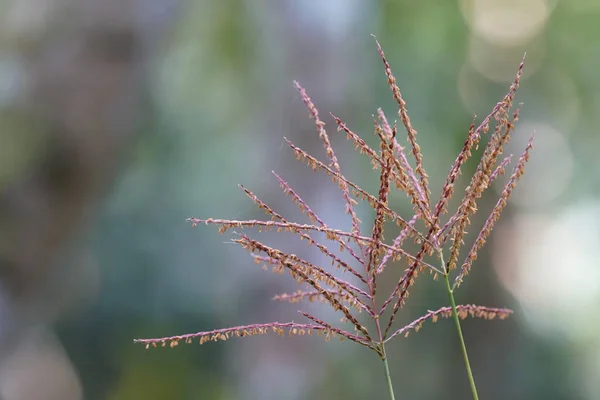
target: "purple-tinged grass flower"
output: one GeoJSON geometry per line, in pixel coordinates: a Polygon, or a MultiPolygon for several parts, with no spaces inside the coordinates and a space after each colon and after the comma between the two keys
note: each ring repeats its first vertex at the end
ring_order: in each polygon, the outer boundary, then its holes
{"type": "Polygon", "coordinates": [[[368,193],[344,175],[318,110],[300,83],[293,82],[314,122],[329,162],[320,161],[285,138],[294,155],[313,170],[325,172],[339,188],[345,211],[351,219],[350,232],[330,227],[323,220],[281,176],[273,172],[282,190],[308,219],[308,225],[289,221],[244,186],[239,187],[268,216],[266,220],[189,219],[193,226],[200,224],[216,225],[220,234],[231,229],[290,232],[317,249],[342,274],[334,275],[326,267],[274,248],[243,233],[237,233],[232,241],[251,253],[255,262],[276,273],[286,272],[296,280],[300,287],[297,292],[274,295],[273,300],[295,303],[321,301],[339,313],[346,328],[339,328],[304,311],[299,311],[308,323],[280,322],[248,325],[153,339],[135,339],[148,347],[175,346],[182,341],[186,343],[215,341],[270,333],[296,335],[322,335],[326,340],[336,337],[358,343],[376,352],[384,364],[391,399],[395,399],[387,359],[385,344],[394,337],[418,331],[426,320],[436,322],[439,317],[454,319],[474,400],[477,394],[459,321],[467,317],[502,320],[512,314],[512,310],[474,305],[456,305],[453,293],[468,273],[496,223],[524,169],[533,148],[533,135],[518,161],[501,195],[467,254],[451,285],[451,274],[455,270],[471,218],[478,210],[478,201],[496,178],[504,173],[512,156],[502,156],[505,146],[510,140],[520,113],[520,106],[513,110],[514,97],[522,75],[523,61],[519,66],[509,91],[477,127],[474,121],[470,126],[465,142],[449,171],[437,201],[433,205],[428,177],[423,164],[423,156],[402,95],[380,44],[376,41],[389,86],[398,108],[398,115],[407,135],[409,151],[399,144],[397,126],[392,127],[383,111],[379,108],[374,118],[374,132],[380,143],[379,150],[370,147],[339,118],[332,114],[339,132],[343,132],[359,152],[369,157],[373,168],[379,171],[379,189],[377,194],[368,193]],[[427,313],[404,327],[394,328],[396,315],[408,299],[409,290],[422,271],[429,271],[436,278],[443,277],[450,305],[427,313]],[[447,208],[462,167],[482,141],[493,123],[493,128],[477,167],[455,212],[446,218],[447,208]],[[408,266],[392,291],[381,299],[377,292],[377,283],[390,263],[403,260],[408,266]],[[413,206],[414,214],[407,220],[389,208],[388,199],[392,188],[404,192],[413,206]],[[355,210],[360,201],[368,203],[374,211],[371,232],[367,233],[355,210]],[[390,221],[402,229],[399,234],[390,244],[384,240],[385,224],[390,221]],[[412,253],[401,247],[408,238],[419,246],[419,250],[412,253]],[[315,233],[326,237],[326,243],[314,239],[315,233]],[[344,261],[340,253],[346,253],[352,261],[344,261]],[[336,243],[337,252],[330,249],[329,242],[336,243]],[[414,170],[409,162],[407,154],[414,159],[414,170]],[[343,277],[350,273],[356,284],[343,277]],[[425,261],[425,257],[438,259],[435,263],[425,261]],[[364,318],[372,322],[369,326],[363,323],[364,318]],[[416,226],[425,226],[421,232],[416,226]]]}

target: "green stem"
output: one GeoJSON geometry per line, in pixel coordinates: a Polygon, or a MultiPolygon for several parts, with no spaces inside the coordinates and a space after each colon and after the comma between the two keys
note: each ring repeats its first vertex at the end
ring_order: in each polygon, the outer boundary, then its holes
{"type": "Polygon", "coordinates": [[[446,284],[447,291],[452,308],[452,313],[455,324],[460,341],[462,351],[465,365],[473,397],[474,400],[478,400],[478,395],[470,364],[464,339],[462,331],[455,301],[453,293],[449,280],[449,275],[447,271],[444,275],[444,279],[446,284]]]}
{"type": "Polygon", "coordinates": [[[387,357],[385,354],[385,350],[383,347],[383,360],[385,371],[387,383],[389,391],[390,398],[391,400],[395,400],[395,397],[391,378],[387,357]]]}

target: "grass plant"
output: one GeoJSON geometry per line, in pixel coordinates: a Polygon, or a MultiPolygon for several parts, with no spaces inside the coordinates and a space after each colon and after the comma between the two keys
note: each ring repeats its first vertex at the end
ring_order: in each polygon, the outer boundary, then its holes
{"type": "Polygon", "coordinates": [[[252,254],[254,261],[277,273],[286,272],[296,280],[300,288],[295,292],[275,295],[274,300],[295,303],[303,301],[321,301],[340,314],[343,324],[325,321],[305,311],[298,311],[307,320],[303,323],[289,322],[262,323],[152,339],[135,339],[147,347],[174,346],[180,343],[205,342],[272,333],[282,335],[321,335],[327,340],[335,337],[348,340],[371,350],[381,359],[390,399],[395,399],[392,375],[389,368],[386,346],[390,340],[419,330],[426,321],[436,322],[440,318],[449,318],[454,321],[473,399],[479,399],[460,323],[463,318],[504,319],[513,312],[508,309],[469,304],[456,305],[454,294],[469,272],[480,250],[490,235],[524,169],[533,147],[533,135],[516,162],[501,194],[471,246],[466,248],[464,259],[460,257],[473,216],[479,211],[478,201],[511,162],[511,156],[503,156],[505,147],[511,138],[520,113],[520,105],[514,105],[514,97],[522,76],[523,61],[519,66],[515,77],[506,95],[479,124],[471,123],[462,148],[450,168],[438,198],[434,201],[417,136],[408,114],[407,107],[381,46],[376,42],[389,87],[396,103],[400,126],[391,123],[380,108],[374,116],[374,132],[379,142],[379,148],[372,148],[337,116],[332,115],[338,132],[342,132],[358,151],[367,157],[379,175],[379,191],[370,194],[344,175],[319,112],[303,87],[293,82],[314,123],[328,159],[322,162],[285,138],[288,145],[297,158],[313,170],[327,174],[339,189],[343,206],[351,221],[351,230],[342,230],[329,226],[280,175],[273,173],[281,188],[307,218],[308,223],[291,222],[245,187],[239,187],[268,217],[263,220],[241,220],[188,218],[192,225],[215,225],[221,233],[238,229],[232,240],[252,254]],[[423,316],[405,326],[396,327],[396,318],[408,298],[411,287],[425,271],[435,279],[441,279],[449,302],[436,310],[427,310],[423,316]],[[332,266],[318,265],[296,255],[272,247],[246,234],[249,228],[293,233],[327,258],[332,266]],[[465,163],[479,146],[486,146],[456,209],[450,213],[448,206],[455,193],[455,186],[465,163]],[[388,199],[392,190],[404,192],[412,205],[412,216],[405,218],[389,207],[388,199]],[[404,265],[404,272],[390,293],[379,293],[378,284],[389,268],[400,268],[404,265]],[[366,202],[372,207],[374,218],[367,224],[361,222],[356,211],[358,202],[366,202]],[[384,241],[384,231],[390,224],[398,225],[399,233],[392,242],[384,241]],[[408,241],[415,243],[418,251],[404,250],[408,241]],[[404,130],[407,141],[397,140],[404,130]]]}

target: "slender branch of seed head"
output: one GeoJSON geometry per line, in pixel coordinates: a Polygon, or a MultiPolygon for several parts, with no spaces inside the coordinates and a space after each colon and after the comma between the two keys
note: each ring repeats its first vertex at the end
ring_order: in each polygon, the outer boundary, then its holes
{"type": "Polygon", "coordinates": [[[423,217],[425,222],[431,225],[432,221],[431,211],[429,209],[428,201],[411,165],[409,163],[404,153],[404,149],[398,142],[395,136],[395,130],[392,130],[383,111],[380,107],[378,110],[378,116],[381,123],[381,128],[385,134],[391,138],[393,148],[396,154],[392,159],[400,177],[405,177],[405,191],[410,198],[415,207],[415,212],[419,212],[423,217]]]}
{"type": "MultiPolygon", "coordinates": [[[[311,302],[322,300],[322,296],[321,293],[315,290],[309,291],[298,290],[298,291],[291,293],[283,293],[273,296],[272,299],[273,300],[292,303],[297,303],[304,300],[307,300],[311,302]]],[[[325,290],[334,296],[339,296],[338,292],[334,290],[325,290]]],[[[269,257],[261,256],[267,258],[269,257]]],[[[340,300],[345,300],[344,298],[340,300]]]]}
{"type": "Polygon", "coordinates": [[[336,333],[341,336],[348,338],[350,340],[372,349],[375,350],[371,342],[366,340],[366,338],[356,335],[338,328],[334,327],[318,318],[310,314],[300,310],[298,312],[308,319],[309,319],[325,329],[336,333]]]}
{"type": "Polygon", "coordinates": [[[501,108],[503,108],[507,103],[512,101],[519,86],[523,71],[525,59],[525,54],[518,68],[517,73],[510,87],[508,92],[500,102],[498,102],[492,110],[484,119],[477,128],[473,131],[472,136],[479,136],[483,133],[484,135],[488,130],[491,119],[497,115],[501,108]]]}
{"type": "MultiPolygon", "coordinates": [[[[250,238],[246,235],[240,234],[240,239],[234,239],[233,242],[241,245],[251,251],[259,251],[266,254],[271,258],[277,261],[281,264],[284,261],[288,262],[292,261],[308,272],[305,273],[311,276],[316,280],[324,281],[328,284],[343,290],[351,295],[359,302],[364,303],[359,297],[361,295],[369,299],[371,297],[370,294],[355,286],[334,276],[320,267],[294,254],[288,254],[276,249],[267,246],[260,242],[250,238]]],[[[298,272],[296,268],[293,272],[298,272]]]]}
{"type": "Polygon", "coordinates": [[[453,227],[455,222],[456,222],[458,218],[457,214],[450,217],[450,218],[442,227],[438,232],[438,243],[443,247],[447,241],[449,237],[451,232],[451,228],[453,227]]]}
{"type": "MultiPolygon", "coordinates": [[[[509,142],[511,134],[515,125],[508,120],[508,110],[511,106],[511,103],[507,103],[504,108],[501,108],[498,115],[496,115],[497,123],[492,136],[487,145],[469,186],[465,191],[465,195],[456,213],[458,216],[458,227],[453,227],[453,243],[450,250],[450,256],[447,265],[447,270],[454,270],[459,254],[459,250],[464,242],[463,239],[467,227],[470,223],[469,216],[474,214],[477,209],[477,205],[476,200],[482,197],[483,193],[491,186],[491,177],[494,171],[493,166],[495,165],[498,158],[503,152],[504,145],[509,142]]],[[[513,115],[513,121],[517,122],[520,108],[517,108],[513,115]]]]}
{"type": "MultiPolygon", "coordinates": [[[[293,254],[286,254],[274,249],[270,249],[283,257],[288,256],[293,258],[299,268],[303,268],[318,281],[322,281],[331,286],[335,287],[335,290],[325,289],[329,292],[346,301],[357,309],[359,312],[363,310],[373,316],[373,310],[357,296],[363,296],[367,299],[371,298],[370,294],[346,281],[340,280],[323,270],[319,267],[293,254]]],[[[317,295],[322,296],[320,292],[309,292],[300,290],[295,295],[285,294],[281,294],[274,297],[273,300],[278,300],[294,302],[301,300],[304,296],[311,302],[317,295]]],[[[262,263],[273,266],[273,272],[283,272],[283,268],[280,261],[281,257],[277,258],[251,253],[251,255],[257,264],[262,263]]],[[[232,242],[245,246],[247,245],[243,240],[235,240],[232,242]]],[[[250,242],[253,240],[244,235],[239,235],[246,240],[250,242]]],[[[256,251],[264,251],[262,247],[254,249],[256,251]]],[[[287,271],[295,278],[291,271],[287,271]]],[[[262,243],[256,242],[265,247],[262,243]]]]}
{"type": "Polygon", "coordinates": [[[521,63],[518,72],[508,93],[500,104],[497,112],[494,116],[496,123],[495,130],[488,143],[469,185],[465,191],[465,195],[456,213],[458,217],[457,225],[453,226],[453,243],[450,249],[450,254],[445,268],[449,271],[454,269],[459,256],[460,249],[464,243],[463,237],[464,237],[467,227],[470,223],[469,216],[476,212],[477,208],[476,200],[481,197],[483,193],[489,186],[489,178],[493,171],[492,169],[496,162],[498,156],[502,154],[504,145],[510,140],[511,134],[514,129],[514,124],[518,119],[520,107],[515,110],[511,122],[509,119],[509,112],[512,106],[515,91],[518,87],[522,71],[523,63],[521,63]]]}
{"type": "MultiPolygon", "coordinates": [[[[396,287],[389,297],[383,304],[380,311],[381,316],[388,306],[393,300],[396,294],[398,297],[395,304],[386,329],[384,335],[386,338],[393,324],[396,315],[408,294],[408,290],[416,276],[419,263],[427,252],[434,248],[439,248],[439,243],[434,235],[440,229],[438,225],[439,217],[443,210],[444,196],[448,195],[450,186],[454,181],[458,172],[459,167],[462,161],[462,157],[458,157],[457,161],[452,169],[447,182],[446,189],[442,191],[441,198],[436,205],[433,217],[435,222],[430,227],[429,231],[426,236],[428,240],[433,237],[433,247],[428,247],[426,242],[423,243],[420,250],[417,254],[413,263],[405,272],[403,276],[399,281],[396,287]],[[454,175],[452,171],[456,171],[454,175]]],[[[471,141],[467,140],[466,149],[464,153],[466,155],[472,145],[471,141]]]]}
{"type": "MultiPolygon", "coordinates": [[[[446,231],[451,228],[458,218],[458,214],[454,214],[442,227],[436,234],[435,238],[442,248],[449,237],[449,230],[446,234],[446,231]]],[[[492,173],[489,178],[489,184],[491,184],[499,175],[503,175],[505,171],[505,167],[509,164],[513,156],[511,155],[504,158],[504,159],[497,167],[492,173]]],[[[441,191],[444,193],[444,190],[441,191]]],[[[436,205],[436,209],[438,208],[436,205]]]]}
{"type": "Polygon", "coordinates": [[[397,248],[391,245],[386,244],[381,242],[381,247],[395,254],[397,258],[403,256],[408,260],[414,263],[416,263],[419,268],[426,268],[430,270],[434,273],[439,273],[437,274],[443,273],[438,268],[423,260],[418,256],[414,256],[411,254],[400,248],[397,248]]]}
{"type": "MultiPolygon", "coordinates": [[[[346,134],[347,139],[351,140],[354,144],[356,149],[362,154],[367,154],[371,162],[373,169],[377,169],[381,167],[384,161],[382,159],[379,155],[378,152],[373,149],[357,134],[350,130],[344,122],[338,117],[331,113],[330,114],[334,119],[338,127],[337,128],[338,132],[343,130],[346,134]]],[[[395,175],[395,171],[392,171],[392,174],[395,175]]]]}
{"type": "MultiPolygon", "coordinates": [[[[306,161],[307,163],[313,170],[320,169],[327,173],[336,183],[343,182],[354,189],[363,199],[368,201],[372,208],[376,209],[378,205],[383,206],[384,210],[389,213],[392,219],[403,228],[409,224],[402,217],[385,205],[381,205],[376,197],[365,191],[354,183],[348,180],[334,171],[323,163],[310,155],[300,148],[296,146],[286,138],[283,138],[296,153],[297,157],[306,161]]],[[[433,247],[433,243],[415,228],[411,228],[411,232],[419,237],[420,240],[427,242],[433,247]]]]}
{"type": "MultiPolygon", "coordinates": [[[[441,214],[445,213],[447,204],[451,198],[454,191],[453,184],[460,172],[460,168],[471,155],[471,150],[473,147],[477,148],[481,135],[487,133],[491,119],[500,109],[503,105],[508,95],[507,93],[503,101],[497,103],[491,113],[487,115],[477,128],[474,128],[474,122],[470,125],[469,133],[461,151],[452,166],[438,202],[435,209],[442,209],[441,214]]],[[[449,237],[447,235],[441,242],[439,238],[447,229],[451,228],[458,219],[459,215],[458,210],[436,234],[439,243],[443,246],[449,237]]]]}
{"type": "MultiPolygon", "coordinates": [[[[381,245],[382,241],[386,214],[382,206],[376,207],[376,214],[372,230],[372,240],[367,250],[368,258],[368,262],[366,268],[367,275],[369,278],[369,284],[370,292],[374,298],[376,294],[375,264],[380,256],[382,247],[381,245]]],[[[378,197],[378,204],[387,205],[390,188],[390,178],[392,167],[392,161],[394,157],[391,144],[392,134],[390,129],[389,136],[379,131],[380,135],[381,158],[384,162],[381,169],[378,197]]]]}
{"type": "Polygon", "coordinates": [[[298,269],[292,264],[282,259],[282,263],[288,268],[292,269],[297,274],[306,282],[311,286],[318,291],[320,291],[324,298],[327,299],[330,304],[335,311],[339,310],[343,313],[347,320],[353,324],[356,329],[362,333],[367,341],[372,342],[372,340],[367,330],[352,314],[348,308],[331,295],[319,285],[319,283],[312,279],[309,275],[298,269]]]}
{"type": "MultiPolygon", "coordinates": [[[[454,235],[458,231],[464,231],[468,222],[468,216],[475,212],[475,208],[474,199],[481,197],[485,189],[491,186],[492,182],[496,179],[498,175],[504,174],[504,169],[510,161],[511,156],[505,157],[499,165],[492,171],[492,165],[495,164],[498,157],[502,151],[504,145],[508,140],[514,124],[510,125],[507,124],[504,133],[497,133],[487,145],[486,150],[472,178],[469,186],[459,208],[437,234],[438,241],[442,247],[447,242],[456,222],[461,224],[460,228],[454,230],[454,235]],[[451,228],[440,242],[439,238],[445,230],[451,228]],[[487,173],[489,173],[489,177],[485,178],[487,173]]],[[[517,121],[519,109],[518,108],[513,116],[513,121],[517,121]]],[[[453,248],[457,246],[455,236],[453,248]]],[[[461,236],[459,243],[463,240],[461,236]]]]}
{"type": "MultiPolygon", "coordinates": [[[[438,202],[435,208],[437,213],[441,210],[440,215],[446,213],[446,207],[454,192],[454,184],[460,172],[461,167],[471,155],[472,148],[478,146],[482,133],[486,133],[488,129],[491,118],[497,114],[505,104],[505,100],[510,96],[515,95],[510,91],[503,101],[498,103],[494,109],[475,130],[473,121],[471,125],[468,136],[462,149],[454,163],[449,173],[438,202]]],[[[442,247],[448,239],[448,234],[442,241],[438,240],[445,230],[452,226],[458,218],[458,211],[436,234],[436,239],[442,247]]],[[[510,160],[508,156],[489,177],[490,184],[495,179],[499,172],[504,172],[504,168],[510,160]]]]}
{"type": "Polygon", "coordinates": [[[388,84],[399,107],[398,114],[404,125],[408,135],[408,139],[412,148],[412,152],[416,162],[416,171],[419,176],[420,182],[427,204],[430,204],[430,194],[428,182],[428,176],[424,170],[421,151],[416,139],[417,132],[412,126],[410,119],[407,112],[406,103],[402,97],[400,90],[396,83],[396,80],[391,71],[391,67],[386,58],[380,43],[375,38],[378,49],[378,51],[385,67],[385,72],[388,79],[388,84]]]}
{"type": "MultiPolygon", "coordinates": [[[[458,215],[453,215],[443,226],[438,233],[436,238],[442,248],[447,241],[449,237],[450,233],[450,229],[458,219],[458,215]]],[[[494,182],[499,176],[504,175],[506,166],[510,163],[512,159],[512,155],[508,155],[510,156],[505,157],[490,176],[490,184],[494,182]]]]}
{"type": "MultiPolygon", "coordinates": [[[[483,120],[476,129],[471,129],[475,126],[473,122],[467,138],[463,147],[451,169],[448,181],[454,175],[453,172],[460,173],[460,168],[471,154],[470,151],[472,148],[477,146],[482,134],[487,133],[491,119],[496,116],[505,108],[507,104],[511,103],[519,84],[521,78],[524,65],[524,57],[518,68],[517,73],[508,93],[504,97],[483,120]]],[[[442,191],[441,200],[445,197],[450,201],[451,192],[449,196],[444,196],[445,190],[452,188],[447,180],[447,183],[442,191]]],[[[458,212],[450,219],[456,221],[458,212]]],[[[445,208],[447,201],[445,205],[438,202],[438,206],[445,208]]],[[[442,228],[442,232],[447,228],[448,224],[442,228]]],[[[451,182],[453,183],[457,177],[455,175],[451,182]]]]}
{"type": "MultiPolygon", "coordinates": [[[[394,241],[392,247],[395,248],[400,248],[408,233],[408,227],[404,227],[394,241]]],[[[393,253],[392,249],[388,249],[386,253],[382,259],[376,271],[376,276],[383,272],[383,270],[393,253]]],[[[419,218],[420,214],[415,214],[409,222],[409,226],[413,226],[419,218]]]]}
{"type": "Polygon", "coordinates": [[[496,168],[492,173],[489,179],[491,184],[499,175],[504,175],[506,166],[511,162],[513,155],[511,154],[503,159],[503,160],[496,168]]]}
{"type": "MultiPolygon", "coordinates": [[[[399,296],[394,306],[390,318],[383,337],[386,338],[394,322],[395,316],[408,295],[408,289],[413,283],[418,273],[419,264],[427,252],[432,251],[425,241],[421,247],[415,258],[412,265],[406,270],[403,276],[399,281],[396,287],[382,306],[379,314],[382,315],[387,307],[391,302],[396,294],[399,296]]],[[[428,239],[432,237],[436,229],[436,225],[432,225],[429,230],[426,236],[428,239]]],[[[442,272],[435,268],[435,272],[442,274],[442,272]]],[[[438,219],[439,215],[435,214],[433,218],[438,219]]]]}
{"type": "MultiPolygon", "coordinates": [[[[480,137],[478,134],[474,134],[475,130],[475,125],[473,121],[470,126],[468,135],[463,147],[459,153],[449,172],[437,203],[435,207],[435,214],[438,215],[434,225],[439,224],[439,217],[447,211],[446,207],[454,192],[454,184],[461,171],[461,168],[465,161],[470,157],[472,148],[478,144],[480,137]]],[[[439,232],[436,232],[436,237],[437,235],[439,232]]]]}
{"type": "MultiPolygon", "coordinates": [[[[327,284],[336,288],[336,290],[327,290],[332,293],[336,293],[341,298],[343,298],[350,303],[353,301],[360,301],[357,296],[361,295],[368,299],[371,298],[370,294],[346,281],[339,280],[338,278],[331,279],[331,275],[326,272],[321,274],[321,268],[303,259],[298,258],[295,254],[287,254],[271,248],[251,239],[244,235],[240,235],[243,239],[235,239],[231,242],[247,247],[252,251],[260,251],[267,252],[266,248],[278,254],[276,258],[253,253],[250,254],[253,258],[256,264],[264,263],[264,270],[270,264],[273,268],[272,272],[281,274],[284,270],[280,260],[288,256],[292,257],[299,267],[304,269],[314,276],[316,280],[323,281],[327,284]],[[261,245],[257,248],[250,248],[255,242],[261,245]]],[[[308,292],[300,291],[295,295],[283,294],[275,296],[272,300],[286,300],[293,302],[302,298],[302,296],[313,297],[317,295],[321,296],[320,292],[308,292]]],[[[363,306],[364,302],[359,305],[363,306]]],[[[290,275],[294,276],[290,271],[290,275]]]]}
{"type": "Polygon", "coordinates": [[[426,203],[426,198],[420,183],[412,167],[408,161],[404,152],[404,147],[399,144],[396,137],[396,127],[392,129],[382,109],[383,108],[378,108],[377,112],[379,120],[381,121],[381,126],[386,135],[393,137],[393,147],[397,155],[399,160],[401,160],[402,165],[401,169],[406,172],[414,189],[418,193],[418,198],[421,202],[426,203]]]}
{"type": "MultiPolygon", "coordinates": [[[[311,302],[317,301],[326,302],[326,300],[321,293],[315,290],[311,291],[304,291],[300,290],[290,294],[286,293],[278,294],[271,299],[274,300],[292,303],[297,303],[303,300],[307,300],[311,302]]],[[[345,301],[350,305],[356,308],[359,312],[364,311],[368,313],[373,318],[374,314],[372,310],[364,304],[354,300],[356,299],[345,292],[341,293],[335,290],[325,289],[329,294],[337,298],[341,301],[345,301]]]]}
{"type": "MultiPolygon", "coordinates": [[[[292,254],[286,254],[280,251],[264,245],[247,237],[242,237],[247,243],[246,247],[253,252],[257,250],[263,252],[273,259],[277,260],[282,267],[287,269],[297,282],[302,283],[306,283],[319,292],[328,302],[334,311],[341,311],[347,320],[353,324],[365,337],[370,340],[369,334],[365,327],[360,324],[347,307],[330,294],[321,286],[317,280],[323,280],[322,276],[326,277],[325,283],[329,285],[335,284],[350,294],[353,294],[357,301],[368,306],[353,293],[350,287],[355,288],[350,284],[339,280],[316,266],[307,262],[292,254]],[[311,268],[301,264],[306,262],[311,268]]],[[[243,244],[243,240],[233,240],[235,242],[243,244]]],[[[364,295],[368,298],[368,293],[364,295]]]]}
{"type": "MultiPolygon", "coordinates": [[[[417,267],[415,267],[416,262],[412,262],[414,263],[404,271],[404,273],[398,282],[398,283],[388,298],[383,303],[379,312],[379,315],[383,315],[388,305],[390,305],[393,300],[395,295],[398,294],[398,300],[394,306],[394,310],[391,315],[387,330],[383,337],[387,337],[387,332],[394,321],[393,320],[395,315],[402,304],[404,300],[405,292],[407,292],[410,285],[412,276],[416,273],[417,267]]],[[[421,246],[421,250],[417,253],[417,257],[423,257],[425,254],[425,250],[423,246],[421,246]]],[[[436,267],[436,272],[441,273],[436,267]]]]}
{"type": "Polygon", "coordinates": [[[307,214],[313,224],[316,220],[321,226],[326,226],[325,222],[311,209],[308,205],[289,185],[284,179],[274,171],[272,171],[273,175],[277,178],[285,194],[289,194],[293,196],[293,201],[298,204],[300,209],[303,213],[307,214]]]}
{"type": "MultiPolygon", "coordinates": [[[[464,319],[468,316],[486,319],[494,319],[497,317],[500,319],[504,319],[511,315],[513,311],[509,309],[488,307],[472,305],[458,305],[457,308],[460,318],[464,319]]],[[[433,323],[437,322],[439,317],[446,318],[452,317],[452,307],[443,307],[435,311],[428,310],[428,313],[396,331],[385,340],[385,343],[398,335],[403,334],[407,337],[411,330],[417,332],[425,321],[431,319],[433,323]]]]}
{"type": "Polygon", "coordinates": [[[526,148],[513,170],[513,172],[501,195],[486,221],[483,227],[479,233],[471,249],[467,255],[462,265],[459,275],[456,277],[453,288],[459,286],[465,276],[470,270],[472,264],[477,258],[478,251],[482,248],[494,227],[502,212],[519,179],[524,173],[525,169],[525,165],[530,156],[530,152],[533,148],[533,142],[534,136],[532,135],[528,142],[526,148]]]}
{"type": "MultiPolygon", "coordinates": [[[[306,225],[289,222],[285,223],[277,221],[245,220],[227,220],[210,218],[203,220],[196,218],[188,218],[187,221],[191,222],[193,227],[200,223],[218,225],[220,233],[224,233],[226,230],[234,228],[257,227],[267,229],[279,229],[297,233],[303,230],[323,232],[328,235],[337,235],[352,238],[361,243],[371,243],[373,238],[362,236],[358,236],[348,232],[325,227],[319,227],[312,225],[306,225]]],[[[417,260],[417,257],[413,256],[402,249],[391,246],[381,242],[381,246],[391,251],[398,256],[403,256],[413,261],[417,261],[420,266],[428,268],[435,272],[439,272],[439,270],[430,264],[422,260],[417,260]]]]}
{"type": "MultiPolygon", "coordinates": [[[[316,246],[320,252],[328,257],[345,271],[350,273],[365,283],[368,281],[358,272],[334,254],[329,251],[325,246],[319,243],[306,233],[299,233],[299,236],[303,239],[308,241],[308,243],[316,246]]],[[[284,217],[274,211],[274,210],[261,200],[253,193],[241,185],[238,185],[245,193],[260,209],[264,210],[267,214],[272,216],[272,220],[278,220],[284,223],[288,222],[284,217]]]]}
{"type": "MultiPolygon", "coordinates": [[[[296,81],[294,81],[294,85],[301,95],[303,101],[308,109],[311,116],[314,120],[320,137],[324,143],[324,147],[334,169],[342,177],[341,169],[324,127],[325,123],[320,120],[318,111],[307,94],[305,89],[296,81]]],[[[352,221],[353,233],[360,235],[360,222],[354,210],[353,204],[353,200],[351,199],[347,184],[342,181],[340,185],[343,197],[346,203],[346,211],[351,217],[352,221]]]]}
{"type": "MultiPolygon", "coordinates": [[[[306,214],[313,223],[316,222],[323,227],[328,227],[325,223],[308,205],[278,174],[273,171],[272,172],[277,178],[284,193],[288,194],[292,196],[293,200],[298,206],[302,212],[306,214]]],[[[342,247],[348,251],[351,256],[357,260],[360,264],[365,265],[365,261],[359,256],[353,250],[347,242],[336,236],[336,240],[342,247]]]]}
{"type": "Polygon", "coordinates": [[[282,222],[287,222],[285,218],[281,215],[277,213],[269,206],[261,200],[252,192],[239,183],[238,186],[246,195],[248,197],[257,205],[259,209],[263,210],[267,215],[271,216],[273,221],[278,220],[282,222]]]}
{"type": "Polygon", "coordinates": [[[271,331],[280,335],[284,335],[284,329],[288,329],[290,335],[303,334],[313,331],[327,332],[327,328],[319,325],[307,324],[300,324],[292,322],[283,323],[275,322],[270,323],[246,325],[208,331],[172,336],[147,339],[135,339],[134,342],[146,344],[146,347],[160,345],[164,347],[168,341],[171,347],[176,346],[180,340],[190,344],[193,339],[200,339],[200,345],[209,341],[227,340],[231,337],[243,337],[255,335],[265,334],[271,331]]]}
{"type": "MultiPolygon", "coordinates": [[[[393,167],[391,171],[391,176],[396,187],[407,195],[416,208],[419,202],[417,193],[410,181],[410,179],[408,175],[401,165],[399,160],[395,157],[392,159],[393,167]]],[[[384,129],[374,116],[373,118],[375,133],[379,138],[387,136],[389,137],[391,132],[392,137],[396,134],[396,130],[390,130],[384,133],[384,129]]]]}
{"type": "Polygon", "coordinates": [[[393,139],[393,144],[395,152],[402,166],[407,172],[407,174],[413,184],[414,189],[418,195],[419,200],[417,204],[425,218],[425,222],[430,222],[431,217],[431,213],[427,205],[427,200],[414,172],[411,165],[410,165],[404,152],[404,147],[399,144],[396,138],[393,139]]]}

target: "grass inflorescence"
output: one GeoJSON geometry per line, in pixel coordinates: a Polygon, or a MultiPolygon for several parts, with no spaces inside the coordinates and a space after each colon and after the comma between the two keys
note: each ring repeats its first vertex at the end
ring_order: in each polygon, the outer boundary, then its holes
{"type": "Polygon", "coordinates": [[[512,313],[510,309],[471,305],[455,305],[454,292],[465,278],[494,227],[524,169],[532,149],[533,135],[518,159],[499,198],[463,260],[459,259],[472,218],[479,210],[478,201],[494,181],[505,172],[513,157],[503,155],[504,149],[511,138],[520,113],[520,105],[514,106],[514,97],[522,75],[522,61],[508,92],[478,126],[474,121],[470,126],[463,146],[449,170],[438,199],[434,201],[417,136],[407,112],[407,107],[381,46],[376,42],[383,63],[388,84],[398,108],[398,115],[407,137],[407,150],[398,140],[398,126],[390,123],[381,108],[374,116],[374,132],[379,141],[379,149],[372,148],[337,116],[332,115],[339,132],[343,132],[359,152],[369,158],[374,169],[379,171],[379,188],[376,194],[369,193],[344,175],[318,110],[303,87],[294,82],[315,126],[328,158],[327,162],[321,161],[286,139],[287,143],[297,158],[315,171],[326,173],[338,187],[345,210],[351,221],[351,229],[343,230],[328,226],[323,220],[280,175],[273,173],[283,191],[309,220],[307,224],[289,221],[244,187],[239,188],[269,217],[265,220],[189,219],[193,226],[201,224],[217,226],[220,234],[235,229],[241,230],[232,241],[252,254],[255,262],[277,273],[288,272],[301,287],[297,292],[274,295],[273,300],[295,303],[303,301],[321,301],[339,313],[346,324],[344,330],[305,311],[300,311],[307,323],[276,322],[235,327],[160,338],[134,340],[149,347],[175,346],[180,342],[188,343],[226,340],[230,338],[274,333],[280,335],[322,335],[328,340],[333,337],[351,340],[375,352],[383,360],[390,397],[394,400],[394,395],[385,346],[392,338],[418,331],[426,320],[436,322],[438,318],[451,318],[455,321],[473,398],[478,398],[459,320],[469,317],[488,319],[504,319],[512,313]],[[409,289],[424,270],[445,282],[449,305],[434,311],[429,310],[421,317],[403,327],[395,327],[395,318],[409,297],[409,289]],[[351,275],[353,282],[330,272],[330,268],[313,263],[299,256],[272,247],[243,233],[246,228],[292,233],[316,248],[337,269],[351,275]],[[463,166],[477,148],[482,145],[487,135],[485,147],[474,172],[455,211],[450,214],[448,207],[463,166]],[[407,267],[390,293],[378,296],[378,281],[389,265],[403,260],[407,267]],[[413,215],[407,220],[391,209],[388,200],[392,189],[404,192],[412,204],[413,215]],[[355,208],[359,202],[367,202],[375,213],[369,231],[359,219],[355,208]],[[399,233],[391,243],[384,240],[384,227],[389,221],[401,228],[399,233]],[[406,251],[404,244],[409,239],[417,245],[417,251],[406,251]],[[314,238],[326,237],[324,243],[314,238]]]}

